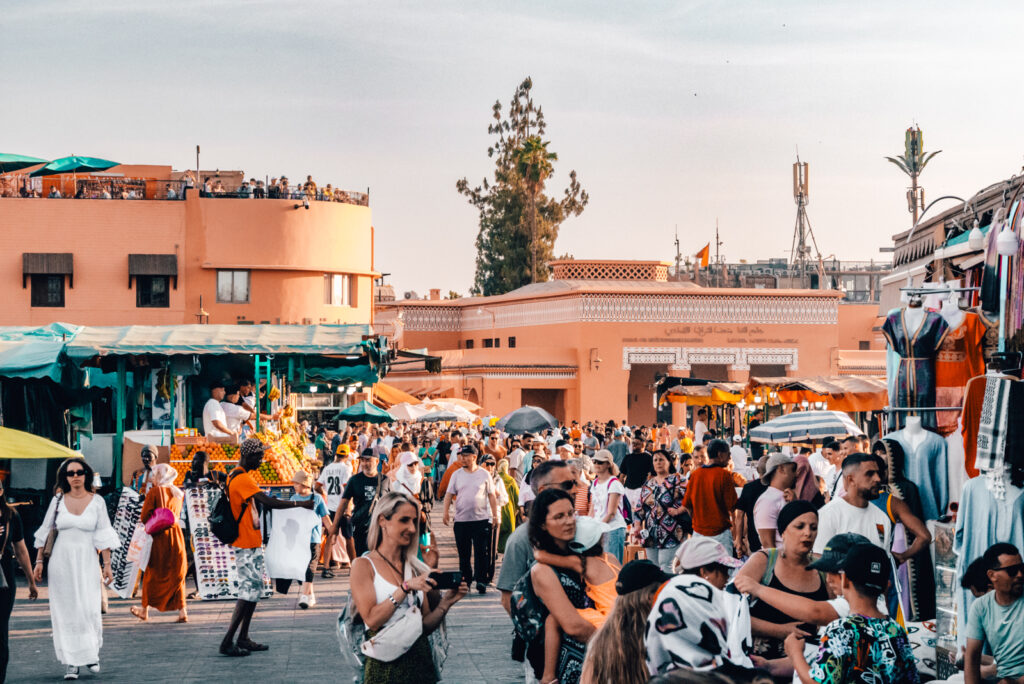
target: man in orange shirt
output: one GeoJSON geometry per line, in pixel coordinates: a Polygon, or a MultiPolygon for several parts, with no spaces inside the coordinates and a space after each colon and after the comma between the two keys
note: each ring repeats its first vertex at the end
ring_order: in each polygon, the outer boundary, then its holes
{"type": "Polygon", "coordinates": [[[731,554],[734,548],[731,527],[731,512],[735,507],[738,500],[732,474],[726,467],[731,458],[729,445],[722,439],[714,439],[707,445],[708,463],[696,469],[691,473],[682,504],[690,511],[695,535],[713,538],[724,546],[731,554]]]}
{"type": "Polygon", "coordinates": [[[249,438],[244,441],[240,448],[239,464],[229,476],[227,487],[232,514],[238,522],[238,537],[232,544],[235,550],[238,580],[238,598],[229,628],[220,646],[220,654],[228,656],[248,656],[251,651],[268,651],[268,646],[251,641],[248,632],[252,616],[263,591],[263,553],[262,538],[259,528],[259,514],[255,505],[255,501],[270,509],[299,508],[312,509],[315,503],[312,497],[307,501],[290,501],[274,498],[263,492],[256,483],[251,473],[260,467],[266,447],[259,439],[249,438]],[[239,636],[236,644],[233,638],[237,630],[239,636]]]}

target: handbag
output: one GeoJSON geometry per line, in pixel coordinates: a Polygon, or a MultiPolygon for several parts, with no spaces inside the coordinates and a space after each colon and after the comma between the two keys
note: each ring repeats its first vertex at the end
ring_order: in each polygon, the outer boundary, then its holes
{"type": "Polygon", "coordinates": [[[360,647],[361,652],[366,656],[382,662],[391,662],[408,652],[411,647],[421,637],[423,630],[423,617],[420,608],[418,595],[414,593],[414,603],[411,607],[403,603],[404,609],[399,617],[383,627],[377,633],[363,641],[360,647]]]}
{"type": "Polygon", "coordinates": [[[174,514],[169,508],[163,507],[158,507],[153,512],[145,524],[145,530],[148,535],[155,535],[171,527],[176,523],[174,514]]]}
{"type": "Polygon", "coordinates": [[[59,512],[59,507],[63,497],[61,494],[58,494],[54,512],[54,516],[51,528],[49,532],[45,543],[42,550],[43,559],[48,560],[52,554],[53,548],[58,532],[56,525],[57,516],[59,512]]]}

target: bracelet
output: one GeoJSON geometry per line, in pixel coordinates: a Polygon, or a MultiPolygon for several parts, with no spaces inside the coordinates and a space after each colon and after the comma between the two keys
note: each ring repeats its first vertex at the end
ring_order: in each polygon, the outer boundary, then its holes
{"type": "Polygon", "coordinates": [[[401,587],[402,591],[408,594],[410,590],[407,581],[403,580],[401,587]]]}
{"type": "Polygon", "coordinates": [[[393,605],[396,610],[399,606],[399,604],[392,595],[389,595],[388,598],[393,605]]]}

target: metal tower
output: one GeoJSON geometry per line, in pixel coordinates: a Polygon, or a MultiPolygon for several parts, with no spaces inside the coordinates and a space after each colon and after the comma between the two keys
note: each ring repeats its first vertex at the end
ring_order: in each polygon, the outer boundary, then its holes
{"type": "Polygon", "coordinates": [[[793,187],[794,199],[797,206],[797,213],[791,249],[789,266],[798,276],[802,285],[810,286],[806,280],[809,272],[821,270],[817,267],[821,262],[821,255],[814,237],[810,222],[807,216],[806,207],[808,200],[808,164],[799,160],[797,155],[797,160],[793,167],[793,187]],[[812,246],[814,254],[812,258],[812,246]]]}

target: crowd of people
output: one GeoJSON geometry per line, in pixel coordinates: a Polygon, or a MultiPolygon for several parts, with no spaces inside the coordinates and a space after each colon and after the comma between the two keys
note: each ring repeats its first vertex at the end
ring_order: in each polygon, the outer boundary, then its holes
{"type": "MultiPolygon", "coordinates": [[[[265,445],[251,436],[242,440],[238,465],[222,483],[199,452],[184,486],[224,486],[237,527],[238,600],[219,652],[234,658],[269,649],[248,632],[262,592],[263,538],[255,512],[264,509],[305,508],[316,512],[309,562],[297,604],[306,610],[315,607],[314,576],[328,579],[348,568],[353,604],[375,646],[364,650],[366,682],[434,681],[430,636],[465,595],[496,588],[514,634],[510,658],[522,662],[525,682],[556,682],[922,682],[902,620],[898,569],[928,555],[931,538],[905,482],[894,488],[891,477],[902,470],[895,445],[852,437],[811,449],[750,453],[741,434],[724,440],[699,420],[694,429],[577,423],[536,434],[509,435],[490,427],[443,429],[431,424],[324,426],[308,434],[323,465],[317,477],[297,473],[291,500],[263,492],[251,475],[261,465],[265,445]],[[429,511],[440,504],[440,522],[453,527],[459,569],[457,585],[438,590],[440,559],[429,511]]],[[[57,472],[58,491],[34,540],[39,551],[30,582],[31,596],[47,567],[55,650],[73,680],[83,667],[99,672],[101,573],[110,573],[109,552],[119,544],[101,500],[92,493],[92,470],[83,459],[68,459],[57,472]]],[[[997,543],[972,565],[963,582],[978,596],[966,620],[965,682],[1019,682],[1024,673],[1024,568],[1018,548],[997,543]]],[[[185,586],[189,553],[180,527],[173,525],[156,533],[135,616],[148,621],[151,610],[177,612],[178,621],[188,621],[185,586]]],[[[132,482],[144,496],[143,523],[167,510],[175,520],[181,513],[182,495],[169,466],[153,463],[155,454],[146,450],[132,482]]],[[[204,420],[211,430],[242,436],[247,416],[241,410],[234,425],[221,404],[245,405],[248,384],[213,387],[204,420]]],[[[27,570],[29,559],[16,513],[0,505],[6,538],[4,572],[11,575],[15,556],[27,570]]]]}

